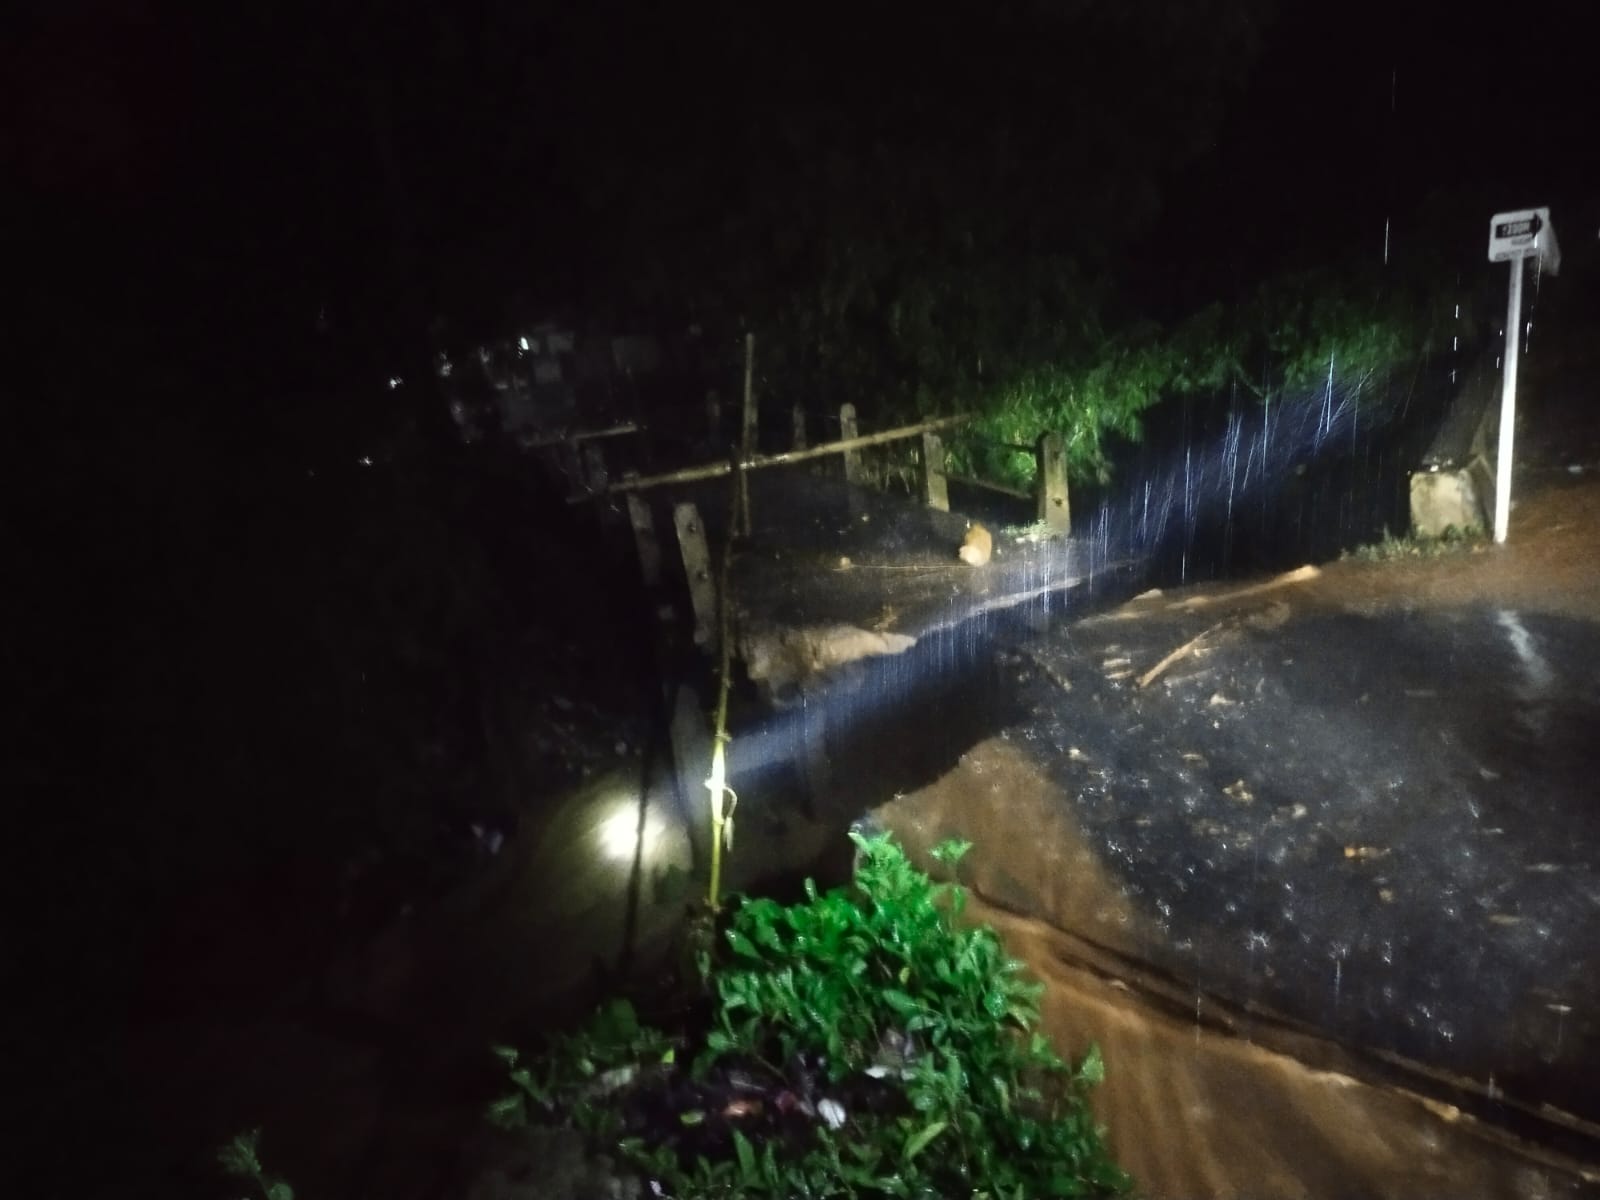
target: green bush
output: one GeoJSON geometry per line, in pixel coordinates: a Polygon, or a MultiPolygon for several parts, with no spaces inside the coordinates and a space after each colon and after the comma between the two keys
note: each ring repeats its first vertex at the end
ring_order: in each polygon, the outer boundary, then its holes
{"type": "Polygon", "coordinates": [[[231,1178],[250,1181],[265,1200],[294,1200],[294,1190],[285,1180],[266,1171],[259,1158],[260,1129],[253,1129],[236,1135],[217,1152],[217,1161],[224,1174],[231,1178]]]}
{"type": "Polygon", "coordinates": [[[1369,562],[1385,562],[1411,558],[1435,558],[1451,554],[1476,551],[1487,544],[1488,532],[1476,525],[1462,529],[1451,524],[1436,536],[1413,532],[1404,536],[1397,536],[1386,529],[1382,540],[1360,546],[1342,553],[1341,558],[1369,562]]]}
{"type": "MultiPolygon", "coordinates": [[[[930,882],[889,839],[854,836],[861,854],[855,887],[821,894],[808,883],[806,902],[792,906],[748,898],[731,914],[720,962],[701,957],[709,1004],[695,1028],[677,1039],[642,1028],[627,1005],[615,1004],[533,1070],[504,1049],[516,1090],[490,1114],[504,1125],[565,1115],[677,1197],[1030,1197],[1108,1194],[1126,1189],[1128,1180],[1110,1159],[1085,1097],[1104,1072],[1097,1050],[1073,1068],[1034,1030],[1042,985],[1025,981],[991,929],[956,925],[965,903],[962,888],[930,882]]],[[[967,846],[949,842],[935,854],[954,863],[967,846]]]]}
{"type": "MultiPolygon", "coordinates": [[[[952,437],[951,465],[954,470],[1025,488],[1033,484],[1034,455],[1012,447],[1033,445],[1041,432],[1054,431],[1065,437],[1068,471],[1073,480],[1108,482],[1112,438],[1139,441],[1144,413],[1155,404],[1178,396],[1236,394],[1258,403],[1276,403],[1287,393],[1312,388],[1332,374],[1341,387],[1375,380],[1428,354],[1445,326],[1442,301],[1428,293],[1415,293],[1360,268],[1344,268],[1286,275],[1266,281],[1235,303],[1210,305],[1167,328],[1139,322],[1114,332],[1096,319],[1086,319],[1038,340],[1033,353],[999,361],[972,400],[980,418],[952,437]]],[[[1356,387],[1357,398],[1381,396],[1381,389],[1356,387]]]]}

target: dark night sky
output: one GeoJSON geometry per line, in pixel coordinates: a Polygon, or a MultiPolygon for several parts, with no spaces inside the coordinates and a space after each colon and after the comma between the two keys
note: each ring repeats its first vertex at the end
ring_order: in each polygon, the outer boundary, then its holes
{"type": "MultiPolygon", "coordinates": [[[[615,257],[622,222],[638,237],[674,238],[739,206],[742,171],[776,152],[762,131],[765,112],[807,112],[822,144],[872,123],[874,113],[912,96],[891,136],[985,125],[1059,92],[1072,107],[1025,118],[1075,132],[1183,89],[1183,52],[1146,65],[1100,44],[1019,45],[997,20],[913,16],[901,5],[807,6],[802,10],[711,4],[671,10],[618,3],[561,8],[491,0],[452,6],[254,6],[209,17],[149,0],[36,4],[8,40],[4,74],[13,124],[0,152],[16,188],[13,230],[43,283],[36,321],[45,334],[89,317],[103,330],[134,329],[121,355],[137,360],[144,345],[181,359],[200,341],[259,344],[263,332],[303,333],[325,299],[358,342],[381,347],[396,328],[442,310],[493,322],[513,292],[535,306],[591,295],[615,257]],[[681,149],[698,190],[640,205],[666,149],[681,149]]],[[[1431,192],[1472,190],[1489,207],[1555,202],[1568,243],[1596,225],[1594,46],[1575,2],[1532,6],[1279,1],[1254,64],[1224,93],[1228,105],[1192,163],[1164,176],[1160,222],[1125,251],[1128,275],[1155,291],[1167,275],[1192,278],[1381,249],[1383,218],[1393,212],[1399,237],[1431,192]]],[[[1040,174],[1034,203],[1074,190],[1059,172],[1040,174]]],[[[994,11],[1077,10],[1071,3],[994,6],[994,11]]],[[[803,188],[807,164],[786,164],[803,188]]]]}

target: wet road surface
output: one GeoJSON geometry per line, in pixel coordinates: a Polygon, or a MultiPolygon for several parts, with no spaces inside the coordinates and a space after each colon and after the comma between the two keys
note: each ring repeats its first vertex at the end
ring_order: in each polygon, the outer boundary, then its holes
{"type": "Polygon", "coordinates": [[[1104,1055],[1108,1074],[1091,1098],[1118,1161],[1133,1174],[1141,1195],[1156,1197],[1243,1196],[1311,1197],[1588,1196],[1600,1193],[1600,1176],[1581,1162],[1523,1142],[1501,1128],[1365,1068],[1360,1056],[1317,1036],[1273,1026],[1209,995],[1198,1015],[1190,987],[1140,971],[1131,956],[1160,932],[1156,922],[1131,898],[1030,753],[1013,740],[998,736],[981,742],[938,782],[880,810],[880,816],[920,862],[942,838],[961,833],[977,841],[958,873],[975,895],[968,914],[1000,931],[1008,949],[1045,982],[1044,1027],[1057,1047],[1077,1055],[1096,1042],[1104,1055]],[[1080,913],[1082,934],[1071,934],[1020,909],[1080,913]]]}
{"type": "MultiPolygon", "coordinates": [[[[1197,1007],[1214,998],[1466,1081],[1493,1120],[1531,1113],[1579,1128],[1600,1118],[1600,1037],[1591,1000],[1600,969],[1600,739],[1600,627],[1568,617],[1487,606],[1360,613],[1309,606],[1289,588],[1219,610],[1154,601],[1022,639],[1000,651],[1024,715],[1001,734],[1034,762],[1137,920],[1110,938],[1106,920],[1057,882],[1002,898],[1006,904],[1124,953],[1193,991],[1197,1007]],[[1180,646],[1190,648],[1141,688],[1139,679],[1180,646]]],[[[991,848],[1016,876],[1023,861],[1053,855],[1043,831],[1037,841],[991,848]]],[[[974,796],[974,807],[1008,800],[974,796]]]]}
{"type": "Polygon", "coordinates": [[[1495,609],[1383,615],[1315,614],[1298,619],[1279,601],[1210,637],[1211,644],[1144,690],[1114,665],[1119,657],[1150,664],[1168,631],[1189,634],[1204,618],[1133,631],[1108,624],[1073,631],[1037,649],[1038,660],[1078,681],[1069,693],[1041,674],[1033,715],[1015,734],[1043,749],[1064,792],[1133,898],[1157,913],[1170,938],[1148,947],[1153,961],[1209,989],[1313,1023],[1339,1037],[1468,1076],[1517,1097],[1600,1118],[1599,1050],[1591,984],[1600,974],[1600,817],[1594,781],[1600,773],[1600,629],[1582,622],[1495,609]]]}

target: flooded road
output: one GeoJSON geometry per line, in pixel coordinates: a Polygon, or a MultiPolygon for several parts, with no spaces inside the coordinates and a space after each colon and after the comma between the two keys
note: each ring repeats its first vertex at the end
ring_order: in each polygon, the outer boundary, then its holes
{"type": "Polygon", "coordinates": [[[1139,953],[1195,988],[1310,1023],[1342,1039],[1480,1081],[1486,1094],[1548,1103],[1591,1119],[1600,1116],[1600,1091],[1591,1069],[1600,1051],[1587,981],[1600,977],[1600,943],[1592,935],[1600,912],[1600,815],[1589,802],[1599,761],[1600,691],[1594,672],[1600,630],[1579,622],[1488,607],[1448,613],[1295,614],[1289,600],[1275,600],[1253,613],[1219,619],[1196,611],[1172,620],[1091,623],[1031,648],[1031,717],[1008,734],[1033,752],[1106,864],[1158,933],[1139,953]],[[1145,689],[1138,673],[1202,634],[1204,641],[1145,689]]]}
{"type": "Polygon", "coordinates": [[[1045,981],[1044,1019],[1057,1046],[1079,1053],[1096,1041],[1106,1057],[1107,1077],[1094,1099],[1117,1159],[1150,1196],[1515,1196],[1600,1194],[1600,1176],[1581,1159],[1534,1146],[1491,1122],[1477,1120],[1404,1073],[1391,1073],[1302,1026],[1273,1020],[1208,991],[1201,996],[1150,964],[1151,951],[1169,938],[1167,923],[1134,893],[1025,746],[999,736],[975,747],[954,771],[929,788],[896,800],[877,815],[922,862],[931,846],[952,835],[976,841],[959,874],[976,898],[969,914],[1001,931],[1009,949],[1045,981]]]}
{"type": "MultiPolygon", "coordinates": [[[[1596,977],[1596,678],[1600,569],[1592,550],[1600,487],[1582,487],[1527,500],[1504,550],[1427,562],[1340,564],[1283,585],[1176,594],[1070,612],[1047,600],[944,630],[902,654],[854,666],[827,691],[736,731],[734,783],[742,795],[731,886],[763,891],[803,870],[842,882],[850,861],[833,853],[848,817],[895,797],[879,815],[916,852],[949,835],[977,844],[962,868],[975,908],[1046,983],[1049,1030],[1065,1050],[1101,1043],[1109,1074],[1097,1100],[1116,1153],[1147,1195],[1596,1195],[1596,1031],[1587,980],[1596,977]],[[807,814],[793,798],[808,738],[825,745],[807,814]]],[[[186,975],[152,981],[163,1002],[131,1037],[118,1089],[139,1107],[122,1174],[165,1181],[168,1194],[209,1194],[209,1147],[247,1124],[267,1127],[275,1160],[312,1195],[446,1195],[499,1074],[483,1048],[497,1039],[528,1041],[555,995],[591,990],[622,971],[659,978],[684,906],[685,832],[636,774],[595,780],[536,831],[519,834],[447,903],[415,913],[314,981],[261,989],[258,946],[240,956],[253,1002],[222,1009],[186,975]]]]}
{"type": "Polygon", "coordinates": [[[1049,982],[1059,1037],[1105,1043],[1110,1077],[1101,1102],[1120,1158],[1152,1194],[1563,1194],[1592,1187],[1600,1161],[1600,1047],[1590,981],[1600,976],[1600,814],[1593,802],[1600,765],[1600,568],[1587,544],[1600,490],[1588,484],[1530,499],[1517,545],[1430,562],[1343,563],[1265,583],[1144,597],[1084,619],[990,624],[984,631],[1008,718],[934,783],[898,796],[877,815],[915,851],[956,835],[977,843],[962,869],[989,919],[1049,982]]]}

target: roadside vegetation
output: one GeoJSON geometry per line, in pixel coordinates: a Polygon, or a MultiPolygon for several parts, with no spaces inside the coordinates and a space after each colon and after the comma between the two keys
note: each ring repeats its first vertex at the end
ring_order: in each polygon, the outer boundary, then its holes
{"type": "MultiPolygon", "coordinates": [[[[1043,985],[1028,981],[991,929],[962,922],[965,891],[918,872],[891,839],[853,834],[859,857],[854,885],[823,892],[808,882],[805,901],[790,906],[747,897],[697,927],[693,994],[654,1002],[663,1020],[644,1024],[631,1000],[614,996],[582,1027],[529,1055],[508,1046],[494,1049],[508,1069],[508,1091],[488,1109],[490,1122],[538,1141],[554,1126],[578,1132],[594,1161],[611,1161],[619,1194],[654,1195],[678,1200],[879,1197],[964,1197],[998,1200],[1121,1194],[1129,1179],[1112,1161],[1087,1102],[1105,1071],[1093,1046],[1075,1064],[1061,1057],[1036,1028],[1043,985]]],[[[254,1132],[239,1137],[219,1155],[229,1174],[254,1184],[264,1200],[293,1200],[288,1184],[263,1170],[254,1132]]],[[[968,846],[954,841],[935,849],[935,857],[954,867],[968,846]]]]}
{"type": "MultiPolygon", "coordinates": [[[[952,439],[953,469],[1021,488],[1033,483],[1034,456],[1024,450],[1045,430],[1064,434],[1070,476],[1083,482],[1107,483],[1113,439],[1140,440],[1145,412],[1165,400],[1228,395],[1246,405],[1269,405],[1334,375],[1340,387],[1373,384],[1433,353],[1448,326],[1439,299],[1398,287],[1372,272],[1349,269],[1299,273],[1267,280],[1237,304],[1212,303],[1168,327],[1141,321],[1112,330],[1093,327],[1010,363],[992,381],[970,389],[979,419],[952,439]]],[[[1357,397],[1381,395],[1381,388],[1357,386],[1357,397]]]]}
{"type": "MultiPolygon", "coordinates": [[[[1108,1194],[1126,1189],[1127,1180],[1108,1155],[1085,1096],[1105,1070],[1096,1050],[1070,1065],[1035,1030],[1042,985],[1028,982],[990,929],[962,926],[963,889],[929,881],[888,838],[856,836],[860,860],[854,887],[822,893],[808,885],[806,901],[790,906],[748,897],[736,905],[696,964],[703,990],[661,1030],[640,1024],[631,1005],[620,999],[536,1060],[502,1047],[513,1090],[490,1110],[494,1120],[511,1127],[568,1121],[640,1174],[655,1193],[675,1197],[1034,1197],[1108,1194]]],[[[948,842],[935,855],[954,864],[967,846],[948,842]]]]}
{"type": "Polygon", "coordinates": [[[1488,544],[1488,532],[1477,526],[1461,529],[1449,525],[1437,537],[1413,533],[1397,536],[1387,530],[1381,540],[1359,546],[1342,554],[1341,559],[1367,562],[1383,562],[1407,559],[1425,559],[1478,551],[1488,544]]]}

